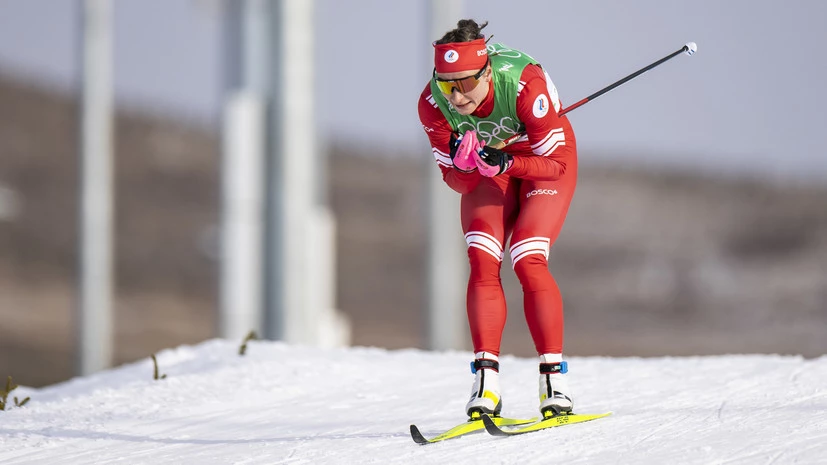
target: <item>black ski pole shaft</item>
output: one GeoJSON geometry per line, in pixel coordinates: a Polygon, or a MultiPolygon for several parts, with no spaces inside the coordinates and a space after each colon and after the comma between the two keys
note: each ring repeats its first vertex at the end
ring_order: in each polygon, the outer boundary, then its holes
{"type": "MultiPolygon", "coordinates": [[[[615,82],[604,88],[573,104],[561,110],[557,115],[562,116],[571,111],[623,84],[673,58],[681,53],[685,53],[690,56],[697,51],[697,45],[693,42],[689,42],[680,49],[615,82]]],[[[518,133],[501,142],[492,145],[492,147],[501,149],[525,135],[524,133],[518,133]]]]}
{"type": "Polygon", "coordinates": [[[568,107],[561,110],[557,115],[561,116],[610,91],[615,88],[656,67],[682,53],[686,53],[691,56],[697,49],[695,42],[689,42],[680,49],[660,59],[621,79],[577,102],[568,107]]]}

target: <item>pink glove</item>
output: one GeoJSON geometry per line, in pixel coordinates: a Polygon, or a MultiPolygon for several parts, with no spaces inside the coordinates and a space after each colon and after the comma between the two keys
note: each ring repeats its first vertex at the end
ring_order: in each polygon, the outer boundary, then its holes
{"type": "Polygon", "coordinates": [[[477,168],[477,164],[474,158],[476,152],[481,149],[481,145],[474,130],[468,130],[462,137],[453,159],[454,166],[461,171],[468,172],[472,171],[477,168]]]}

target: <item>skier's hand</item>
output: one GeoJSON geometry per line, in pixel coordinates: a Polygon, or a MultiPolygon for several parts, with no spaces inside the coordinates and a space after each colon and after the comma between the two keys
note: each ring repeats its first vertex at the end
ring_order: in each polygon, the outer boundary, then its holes
{"type": "Polygon", "coordinates": [[[451,133],[451,139],[449,144],[450,148],[450,155],[455,169],[465,173],[470,173],[477,169],[477,166],[474,159],[474,153],[480,148],[480,144],[474,130],[468,130],[466,133],[458,138],[456,133],[451,133]]]}
{"type": "Polygon", "coordinates": [[[506,172],[513,162],[513,157],[509,154],[502,150],[487,146],[475,152],[474,160],[481,174],[487,177],[492,177],[506,172]]]}

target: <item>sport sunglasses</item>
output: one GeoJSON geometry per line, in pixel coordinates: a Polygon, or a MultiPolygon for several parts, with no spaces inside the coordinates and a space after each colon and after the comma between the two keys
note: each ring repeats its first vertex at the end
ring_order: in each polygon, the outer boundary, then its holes
{"type": "Polygon", "coordinates": [[[489,63],[487,60],[484,66],[474,75],[459,79],[450,80],[438,79],[435,68],[433,77],[438,87],[443,94],[450,95],[455,88],[461,93],[468,93],[477,87],[489,63]]]}

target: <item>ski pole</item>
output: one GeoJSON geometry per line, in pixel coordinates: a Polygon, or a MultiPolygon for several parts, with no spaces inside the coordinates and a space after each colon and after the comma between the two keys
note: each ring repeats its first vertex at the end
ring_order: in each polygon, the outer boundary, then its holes
{"type": "MultiPolygon", "coordinates": [[[[638,70],[569,106],[561,110],[557,115],[562,116],[575,109],[625,83],[646,72],[681,54],[685,53],[690,56],[694,54],[697,50],[697,45],[693,42],[689,42],[680,49],[638,70]]],[[[493,145],[494,148],[500,149],[508,145],[524,135],[523,133],[518,133],[499,143],[493,145]]]]}
{"type": "Polygon", "coordinates": [[[629,75],[615,82],[562,110],[557,114],[561,116],[610,91],[615,88],[648,71],[673,58],[681,53],[685,53],[690,56],[697,51],[697,45],[693,42],[689,42],[680,49],[652,63],[629,75]]]}

